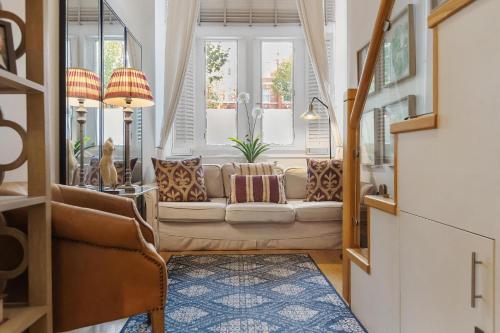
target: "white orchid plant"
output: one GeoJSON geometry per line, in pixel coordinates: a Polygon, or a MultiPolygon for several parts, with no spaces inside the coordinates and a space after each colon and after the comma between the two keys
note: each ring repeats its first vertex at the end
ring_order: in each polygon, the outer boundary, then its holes
{"type": "Polygon", "coordinates": [[[266,144],[261,141],[260,137],[255,135],[255,130],[257,122],[262,116],[263,112],[262,108],[258,107],[253,107],[251,115],[249,111],[248,106],[250,100],[250,96],[247,92],[243,92],[238,95],[238,104],[243,104],[245,109],[247,119],[248,127],[248,133],[243,141],[235,137],[228,138],[229,140],[235,143],[234,147],[242,152],[248,162],[251,163],[255,162],[256,158],[263,153],[269,149],[269,144],[266,144]]]}

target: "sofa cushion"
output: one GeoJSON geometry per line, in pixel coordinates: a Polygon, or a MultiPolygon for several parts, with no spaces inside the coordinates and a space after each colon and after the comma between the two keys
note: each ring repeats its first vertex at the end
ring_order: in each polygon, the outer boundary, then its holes
{"type": "Polygon", "coordinates": [[[239,203],[235,204],[229,204],[226,209],[226,221],[231,224],[246,223],[292,223],[295,219],[295,212],[292,205],[288,204],[262,203],[239,203]]]}
{"type": "Polygon", "coordinates": [[[239,175],[270,175],[274,174],[273,167],[274,169],[274,164],[270,163],[233,163],[234,169],[236,174],[239,175]]]}
{"type": "Polygon", "coordinates": [[[342,211],[343,202],[331,201],[308,202],[301,200],[290,200],[289,203],[294,207],[295,211],[295,220],[303,222],[313,222],[336,221],[342,221],[342,211]]]}
{"type": "Polygon", "coordinates": [[[225,196],[221,168],[219,165],[211,164],[204,164],[203,166],[205,183],[207,191],[208,198],[221,198],[225,196]]]}
{"type": "Polygon", "coordinates": [[[191,222],[205,222],[224,221],[226,208],[226,198],[211,198],[209,202],[158,202],[158,217],[160,221],[191,222]]]}
{"type": "MultiPolygon", "coordinates": [[[[221,168],[223,180],[225,195],[228,199],[231,195],[231,175],[237,174],[234,163],[225,163],[227,164],[223,164],[221,168]]],[[[283,174],[283,168],[277,165],[273,164],[273,173],[271,174],[283,174]]]]}
{"type": "Polygon", "coordinates": [[[286,204],[286,200],[283,176],[281,175],[248,175],[244,176],[238,175],[231,175],[231,193],[230,202],[233,203],[260,202],[270,202],[280,204],[286,204]]]}
{"type": "Polygon", "coordinates": [[[285,183],[286,195],[287,199],[299,199],[304,200],[306,196],[307,171],[305,168],[289,168],[284,171],[285,183]]]}
{"type": "Polygon", "coordinates": [[[306,201],[342,201],[342,167],[343,165],[341,160],[321,160],[307,159],[307,170],[306,201]]]}
{"type": "Polygon", "coordinates": [[[208,199],[205,183],[203,166],[201,157],[178,161],[160,160],[152,158],[157,183],[159,190],[159,201],[164,202],[206,202],[208,199]]]}
{"type": "Polygon", "coordinates": [[[222,165],[221,169],[223,180],[225,195],[225,196],[229,198],[231,194],[231,182],[230,180],[232,175],[236,174],[236,172],[233,163],[227,163],[222,165]]]}

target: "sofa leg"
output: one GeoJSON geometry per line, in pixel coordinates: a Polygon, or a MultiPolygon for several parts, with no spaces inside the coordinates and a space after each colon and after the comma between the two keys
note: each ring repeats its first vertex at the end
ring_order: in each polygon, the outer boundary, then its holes
{"type": "Polygon", "coordinates": [[[163,308],[161,309],[155,310],[148,313],[149,317],[152,327],[152,332],[155,333],[163,333],[165,332],[164,323],[164,310],[163,308]]]}

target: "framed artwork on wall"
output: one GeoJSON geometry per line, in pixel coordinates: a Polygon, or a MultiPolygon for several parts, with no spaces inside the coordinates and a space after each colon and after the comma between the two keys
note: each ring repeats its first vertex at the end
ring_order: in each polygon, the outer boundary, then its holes
{"type": "Polygon", "coordinates": [[[401,12],[392,19],[390,30],[386,32],[383,44],[383,83],[384,87],[388,87],[416,75],[416,56],[415,43],[414,14],[413,5],[410,4],[401,12]]]}
{"type": "MultiPolygon", "coordinates": [[[[362,73],[366,60],[370,43],[367,43],[367,44],[357,51],[357,69],[358,85],[360,81],[362,73]]],[[[379,63],[377,60],[377,64],[374,75],[371,82],[368,93],[369,96],[376,94],[380,89],[379,85],[379,81],[377,79],[379,75],[379,63]]]]}
{"type": "Polygon", "coordinates": [[[433,28],[448,18],[452,16],[459,11],[475,1],[476,0],[430,0],[430,13],[428,17],[428,27],[433,28]]]}
{"type": "Polygon", "coordinates": [[[394,164],[394,140],[390,130],[391,124],[401,122],[405,120],[411,119],[416,117],[416,95],[409,95],[399,100],[386,105],[382,107],[383,113],[383,123],[384,121],[383,130],[383,164],[394,164]]]}
{"type": "Polygon", "coordinates": [[[432,10],[440,6],[449,0],[431,0],[431,10],[432,10]]]}

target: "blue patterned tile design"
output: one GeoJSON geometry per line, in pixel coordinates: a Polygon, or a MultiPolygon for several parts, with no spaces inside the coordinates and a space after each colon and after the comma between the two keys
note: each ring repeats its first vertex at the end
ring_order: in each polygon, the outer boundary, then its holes
{"type": "MultiPolygon", "coordinates": [[[[168,301],[165,316],[165,326],[168,333],[187,332],[231,333],[268,333],[297,332],[320,333],[334,332],[343,333],[366,333],[364,329],[326,278],[307,254],[279,254],[277,255],[216,255],[194,256],[173,256],[167,264],[169,276],[168,301]]],[[[120,333],[150,333],[151,329],[147,315],[141,314],[130,318],[120,333]]]]}

